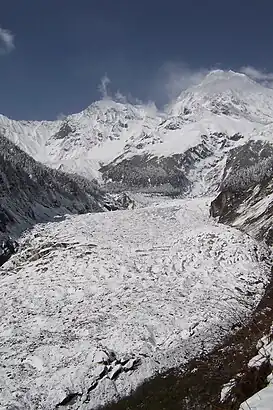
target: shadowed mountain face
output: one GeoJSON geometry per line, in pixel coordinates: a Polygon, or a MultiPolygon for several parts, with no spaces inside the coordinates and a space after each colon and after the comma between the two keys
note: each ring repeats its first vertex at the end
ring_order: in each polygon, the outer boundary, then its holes
{"type": "Polygon", "coordinates": [[[36,161],[31,157],[20,149],[13,143],[3,136],[0,136],[0,158],[1,168],[0,172],[1,190],[0,213],[0,231],[2,234],[10,232],[17,234],[26,228],[38,222],[51,220],[56,216],[64,215],[68,213],[74,213],[95,212],[104,210],[104,205],[106,200],[105,194],[99,187],[96,182],[90,181],[76,175],[70,175],[47,167],[36,161]]]}
{"type": "Polygon", "coordinates": [[[267,142],[259,141],[251,141],[241,147],[231,150],[228,156],[220,188],[220,192],[216,199],[211,203],[211,215],[215,217],[219,217],[219,221],[236,227],[250,234],[258,239],[265,240],[269,245],[273,245],[273,146],[267,142]]]}
{"type": "Polygon", "coordinates": [[[200,143],[193,147],[188,148],[182,154],[175,154],[168,156],[154,156],[150,154],[140,154],[127,158],[122,156],[107,165],[99,168],[106,187],[110,190],[134,190],[144,192],[153,192],[174,195],[181,194],[185,195],[191,192],[192,190],[200,180],[206,180],[204,183],[205,186],[203,194],[208,192],[215,183],[215,175],[218,180],[217,172],[213,172],[211,168],[216,168],[226,154],[236,142],[244,137],[240,134],[228,135],[221,132],[215,132],[208,135],[203,134],[200,138],[200,143]]]}

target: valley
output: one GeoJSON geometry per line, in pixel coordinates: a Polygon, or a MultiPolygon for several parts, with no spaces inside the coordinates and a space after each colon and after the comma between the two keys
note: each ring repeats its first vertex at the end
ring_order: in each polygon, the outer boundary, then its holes
{"type": "MultiPolygon", "coordinates": [[[[273,90],[262,86],[241,73],[217,70],[208,74],[199,84],[188,89],[161,112],[152,104],[135,105],[106,99],[94,103],[82,112],[51,122],[14,121],[0,115],[1,172],[0,239],[4,240],[10,235],[19,242],[19,251],[0,267],[1,293],[0,350],[3,365],[0,370],[0,409],[63,409],[89,410],[109,406],[115,408],[147,408],[175,409],[173,402],[160,394],[152,400],[158,385],[167,395],[168,383],[172,383],[174,394],[183,409],[221,408],[236,408],[258,390],[254,388],[234,401],[234,407],[220,400],[222,386],[247,367],[249,359],[254,356],[257,342],[265,334],[270,334],[271,308],[267,298],[272,286],[273,138],[271,133],[273,120],[273,90]],[[225,369],[215,390],[205,397],[197,387],[204,376],[208,385],[221,369],[221,348],[225,369]],[[254,332],[253,319],[260,323],[260,332],[254,332]],[[236,364],[227,367],[233,357],[236,364]]],[[[263,389],[272,364],[259,387],[263,389]]]]}

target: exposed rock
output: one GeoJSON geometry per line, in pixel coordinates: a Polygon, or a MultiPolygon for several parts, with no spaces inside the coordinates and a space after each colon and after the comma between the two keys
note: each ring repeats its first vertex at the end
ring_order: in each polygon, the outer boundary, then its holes
{"type": "Polygon", "coordinates": [[[77,399],[78,399],[79,395],[78,393],[69,393],[64,399],[63,401],[56,405],[56,409],[59,409],[64,408],[68,406],[70,406],[76,403],[77,399]]]}
{"type": "Polygon", "coordinates": [[[100,350],[98,350],[95,355],[94,358],[94,362],[96,363],[100,363],[107,364],[109,362],[109,358],[108,354],[104,351],[100,350]]]}
{"type": "Polygon", "coordinates": [[[211,204],[210,213],[212,217],[218,217],[220,222],[232,225],[252,235],[258,239],[263,240],[270,245],[273,243],[273,231],[272,227],[273,213],[273,145],[260,141],[251,141],[241,147],[231,150],[227,160],[222,182],[220,188],[220,192],[215,200],[211,204]]]}
{"type": "Polygon", "coordinates": [[[131,359],[124,365],[124,369],[125,371],[129,371],[134,369],[138,366],[139,362],[139,360],[134,358],[132,359],[131,359]]]}
{"type": "Polygon", "coordinates": [[[232,136],[230,136],[230,139],[234,141],[238,141],[244,137],[239,133],[236,133],[232,136]]]}
{"type": "Polygon", "coordinates": [[[210,215],[213,217],[220,217],[220,218],[226,215],[227,217],[227,213],[231,210],[232,211],[234,206],[235,196],[237,196],[233,193],[228,191],[223,191],[218,195],[214,201],[212,201],[210,209],[210,215]]]}
{"type": "Polygon", "coordinates": [[[109,211],[113,211],[121,209],[134,209],[135,205],[135,203],[129,196],[129,195],[124,192],[122,193],[118,193],[106,196],[105,195],[105,200],[104,207],[109,211]]]}
{"type": "Polygon", "coordinates": [[[11,239],[12,238],[8,238],[4,240],[3,240],[0,247],[0,266],[1,266],[14,254],[18,252],[19,246],[18,242],[11,239]]]}
{"type": "Polygon", "coordinates": [[[112,370],[111,370],[109,374],[109,378],[112,380],[116,378],[118,375],[123,369],[121,364],[116,364],[112,370]]]}
{"type": "Polygon", "coordinates": [[[99,364],[93,370],[93,376],[92,381],[88,388],[85,391],[69,393],[62,401],[55,406],[55,409],[69,408],[76,404],[83,403],[87,404],[90,400],[90,396],[95,389],[99,386],[99,383],[105,379],[109,379],[113,382],[115,382],[119,375],[126,372],[135,370],[141,362],[140,359],[132,358],[128,357],[126,360],[122,359],[118,360],[115,353],[111,351],[107,352],[103,350],[98,350],[94,357],[94,362],[99,364]]]}
{"type": "Polygon", "coordinates": [[[74,130],[72,128],[69,124],[68,122],[64,122],[61,126],[59,131],[52,136],[53,139],[63,139],[69,136],[69,134],[73,133],[74,130]]]}
{"type": "MultiPolygon", "coordinates": [[[[55,216],[76,213],[96,212],[105,210],[104,205],[111,197],[104,192],[95,181],[91,181],[77,175],[67,174],[61,171],[49,168],[36,161],[31,157],[6,138],[0,135],[0,161],[1,165],[0,170],[1,194],[0,217],[0,233],[10,233],[17,235],[27,228],[38,222],[53,220],[55,216]]],[[[116,206],[119,208],[120,204],[116,206]]]]}

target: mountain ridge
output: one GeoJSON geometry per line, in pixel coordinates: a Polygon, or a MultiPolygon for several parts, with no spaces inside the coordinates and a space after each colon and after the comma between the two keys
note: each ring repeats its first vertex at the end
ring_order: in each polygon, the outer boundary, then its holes
{"type": "Polygon", "coordinates": [[[163,112],[158,111],[153,104],[136,105],[108,99],[95,102],[81,112],[66,116],[63,120],[35,122],[14,121],[0,115],[0,129],[4,135],[37,160],[42,162],[49,166],[69,172],[75,172],[91,179],[96,178],[101,181],[105,180],[100,168],[122,159],[128,160],[136,155],[148,155],[157,158],[172,156],[200,143],[201,135],[217,132],[223,132],[229,135],[239,133],[248,138],[253,135],[259,136],[265,127],[269,128],[273,117],[273,90],[256,83],[244,74],[217,70],[210,73],[198,84],[182,92],[176,100],[169,104],[163,112]]]}
{"type": "Polygon", "coordinates": [[[0,238],[5,237],[10,233],[17,237],[25,230],[38,223],[50,221],[54,221],[56,217],[62,218],[66,215],[75,213],[80,214],[90,212],[103,212],[110,208],[122,209],[123,207],[118,198],[114,198],[107,194],[101,188],[95,181],[88,180],[78,175],[68,174],[55,169],[50,168],[38,162],[8,139],[0,134],[0,160],[1,164],[0,175],[1,191],[0,214],[0,238]]]}

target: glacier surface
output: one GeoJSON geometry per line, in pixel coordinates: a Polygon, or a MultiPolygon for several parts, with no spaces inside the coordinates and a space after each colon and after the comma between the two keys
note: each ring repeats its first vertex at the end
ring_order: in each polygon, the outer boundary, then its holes
{"type": "Polygon", "coordinates": [[[68,402],[71,408],[86,410],[130,394],[140,383],[160,372],[179,366],[202,353],[209,351],[230,331],[232,326],[245,319],[257,305],[269,280],[270,272],[263,258],[264,248],[254,240],[233,228],[220,225],[208,217],[210,198],[168,201],[133,210],[73,216],[51,223],[38,225],[21,238],[21,252],[13,257],[0,271],[0,349],[2,366],[0,372],[0,409],[55,409],[68,402]]]}

